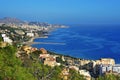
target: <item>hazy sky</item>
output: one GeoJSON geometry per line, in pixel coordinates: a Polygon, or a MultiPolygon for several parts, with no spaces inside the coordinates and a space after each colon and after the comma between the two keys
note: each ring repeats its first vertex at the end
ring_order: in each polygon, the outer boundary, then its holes
{"type": "Polygon", "coordinates": [[[120,23],[120,0],[0,0],[0,18],[5,17],[14,17],[19,18],[25,20],[33,21],[37,21],[53,23],[73,24],[77,24],[86,23],[84,24],[91,23],[120,23]]]}

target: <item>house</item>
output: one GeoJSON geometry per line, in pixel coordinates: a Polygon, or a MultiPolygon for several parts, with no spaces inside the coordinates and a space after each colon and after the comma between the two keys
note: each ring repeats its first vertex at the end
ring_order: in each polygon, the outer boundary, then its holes
{"type": "Polygon", "coordinates": [[[6,34],[1,34],[2,37],[4,42],[6,42],[10,44],[12,44],[13,41],[8,37],[7,38],[6,34]]]}
{"type": "Polygon", "coordinates": [[[40,48],[40,50],[42,53],[43,54],[47,54],[47,50],[43,48],[40,48]]]}
{"type": "Polygon", "coordinates": [[[46,58],[50,56],[49,54],[41,54],[40,53],[39,58],[43,59],[41,58],[46,58]]]}
{"type": "Polygon", "coordinates": [[[52,67],[56,66],[56,58],[49,56],[51,57],[46,57],[44,61],[44,65],[47,65],[52,67]]]}
{"type": "Polygon", "coordinates": [[[36,48],[31,48],[32,53],[33,52],[39,50],[36,48]]]}
{"type": "Polygon", "coordinates": [[[6,34],[1,34],[2,37],[6,37],[6,34]]]}
{"type": "Polygon", "coordinates": [[[69,73],[69,68],[64,68],[60,74],[60,76],[62,79],[63,80],[70,80],[68,78],[70,74],[69,73]]]}
{"type": "Polygon", "coordinates": [[[27,33],[26,35],[30,37],[34,37],[34,33],[30,32],[32,33],[27,33]]]}
{"type": "Polygon", "coordinates": [[[43,62],[44,65],[47,65],[52,67],[56,66],[60,66],[61,64],[56,62],[56,57],[54,57],[48,54],[40,54],[39,58],[41,62],[43,62]]]}
{"type": "Polygon", "coordinates": [[[115,60],[111,58],[101,58],[100,61],[101,64],[105,64],[108,65],[106,64],[113,65],[115,64],[115,60]]]}
{"type": "Polygon", "coordinates": [[[70,69],[75,69],[73,70],[79,71],[79,68],[76,66],[69,66],[70,69]]]}
{"type": "MultiPolygon", "coordinates": [[[[94,74],[101,74],[100,70],[99,72],[101,65],[106,65],[104,66],[109,65],[115,65],[115,60],[111,58],[102,58],[99,60],[93,61],[93,68],[94,74]]],[[[103,66],[103,68],[104,68],[104,67],[103,66]]]]}
{"type": "Polygon", "coordinates": [[[113,73],[117,73],[120,74],[120,64],[117,64],[112,67],[113,70],[112,71],[113,73]]]}
{"type": "Polygon", "coordinates": [[[24,51],[29,55],[31,52],[32,47],[28,46],[23,46],[22,49],[24,51]]]}
{"type": "Polygon", "coordinates": [[[59,64],[61,63],[57,63],[56,60],[56,56],[55,56],[48,54],[46,49],[42,48],[39,50],[43,53],[39,55],[39,58],[41,62],[45,65],[51,66],[52,67],[61,65],[59,64]]]}
{"type": "Polygon", "coordinates": [[[100,65],[99,71],[99,75],[103,75],[107,72],[113,71],[112,70],[112,65],[100,65]]]}
{"type": "Polygon", "coordinates": [[[21,30],[15,30],[16,33],[20,35],[24,35],[25,33],[21,30]]]}
{"type": "Polygon", "coordinates": [[[91,76],[89,72],[90,71],[84,70],[79,70],[80,75],[83,75],[86,80],[91,80],[91,76]]]}
{"type": "Polygon", "coordinates": [[[42,58],[40,59],[50,57],[50,54],[48,54],[46,49],[42,48],[40,48],[40,51],[43,53],[39,55],[39,58],[42,58]]]}
{"type": "Polygon", "coordinates": [[[11,44],[12,44],[13,41],[8,37],[3,37],[3,41],[8,43],[11,44]]]}
{"type": "Polygon", "coordinates": [[[63,55],[62,57],[62,61],[65,61],[65,59],[63,55]]]}
{"type": "Polygon", "coordinates": [[[117,64],[113,65],[100,65],[99,71],[101,76],[102,75],[103,75],[107,73],[118,74],[120,74],[120,64],[117,64]]]}
{"type": "Polygon", "coordinates": [[[89,61],[91,60],[80,60],[79,63],[82,67],[83,66],[91,62],[89,61]]]}

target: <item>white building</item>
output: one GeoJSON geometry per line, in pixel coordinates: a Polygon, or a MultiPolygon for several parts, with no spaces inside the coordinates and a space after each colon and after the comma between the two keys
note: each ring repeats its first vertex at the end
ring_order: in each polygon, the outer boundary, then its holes
{"type": "MultiPolygon", "coordinates": [[[[104,72],[104,67],[111,65],[115,65],[115,60],[111,58],[101,58],[100,60],[92,61],[93,65],[94,74],[98,74],[99,72],[99,74],[104,72]],[[103,71],[100,72],[100,68],[103,68],[103,71]],[[102,67],[100,66],[103,65],[102,67]]],[[[107,70],[111,69],[110,68],[110,67],[106,69],[107,70]]]]}
{"type": "Polygon", "coordinates": [[[120,73],[120,64],[117,64],[112,67],[113,70],[112,71],[116,73],[120,73]]]}
{"type": "Polygon", "coordinates": [[[108,67],[107,65],[106,71],[108,72],[112,71],[112,66],[110,64],[108,67]]]}
{"type": "Polygon", "coordinates": [[[109,67],[113,67],[110,65],[100,65],[100,66],[99,70],[100,68],[99,73],[100,75],[104,75],[103,74],[112,70],[113,69],[109,67]]]}
{"type": "Polygon", "coordinates": [[[79,70],[80,75],[83,75],[86,79],[87,80],[91,80],[91,76],[89,71],[85,70],[79,70]]]}
{"type": "Polygon", "coordinates": [[[7,38],[6,34],[1,34],[2,37],[4,42],[6,42],[10,44],[12,44],[13,41],[8,37],[7,38]]]}
{"type": "Polygon", "coordinates": [[[34,37],[34,33],[27,33],[26,35],[30,37],[34,37]]]}
{"type": "Polygon", "coordinates": [[[114,65],[100,65],[100,69],[99,67],[100,71],[99,69],[100,75],[102,75],[109,72],[116,73],[120,74],[118,73],[120,73],[120,64],[116,64],[114,65]]]}
{"type": "Polygon", "coordinates": [[[76,66],[69,66],[70,69],[75,69],[73,70],[79,71],[79,68],[76,66]]]}
{"type": "Polygon", "coordinates": [[[3,37],[3,41],[9,43],[10,45],[13,41],[8,37],[3,37]]]}
{"type": "Polygon", "coordinates": [[[6,34],[1,34],[2,37],[6,37],[6,34]]]}

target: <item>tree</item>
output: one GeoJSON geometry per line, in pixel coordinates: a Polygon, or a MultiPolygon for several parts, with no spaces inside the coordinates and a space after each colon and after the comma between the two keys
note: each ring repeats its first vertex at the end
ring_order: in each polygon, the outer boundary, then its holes
{"type": "Polygon", "coordinates": [[[3,41],[2,37],[0,35],[0,42],[3,41]]]}
{"type": "Polygon", "coordinates": [[[29,71],[25,69],[27,68],[22,67],[21,63],[22,65],[22,63],[17,57],[16,59],[15,53],[17,49],[15,48],[17,47],[12,46],[8,46],[2,49],[0,49],[0,80],[29,80],[27,79],[32,80],[36,80],[36,77],[35,79],[31,73],[29,73],[29,71]]]}
{"type": "Polygon", "coordinates": [[[81,75],[76,71],[72,69],[70,69],[70,75],[69,79],[72,80],[87,80],[84,78],[85,77],[81,75]]]}

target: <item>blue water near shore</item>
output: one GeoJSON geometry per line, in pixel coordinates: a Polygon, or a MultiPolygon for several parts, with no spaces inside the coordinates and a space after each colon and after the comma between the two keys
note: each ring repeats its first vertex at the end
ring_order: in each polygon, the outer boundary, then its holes
{"type": "Polygon", "coordinates": [[[38,38],[33,41],[36,42],[45,42],[66,43],[64,44],[36,44],[32,45],[33,47],[42,48],[42,47],[47,49],[48,50],[62,54],[68,55],[79,58],[90,59],[97,60],[95,59],[106,58],[114,58],[116,62],[116,63],[120,63],[120,25],[70,25],[70,27],[69,28],[57,29],[54,31],[50,33],[49,37],[44,39],[42,38],[38,38]]]}

